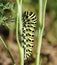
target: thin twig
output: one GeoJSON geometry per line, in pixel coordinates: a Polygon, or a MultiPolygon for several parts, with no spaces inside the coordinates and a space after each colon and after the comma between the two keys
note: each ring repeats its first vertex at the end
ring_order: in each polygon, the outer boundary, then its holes
{"type": "Polygon", "coordinates": [[[9,49],[4,41],[0,35],[0,40],[1,40],[4,47],[8,53],[12,61],[12,64],[15,65],[16,65],[14,59],[11,54],[10,50],[9,49]]]}

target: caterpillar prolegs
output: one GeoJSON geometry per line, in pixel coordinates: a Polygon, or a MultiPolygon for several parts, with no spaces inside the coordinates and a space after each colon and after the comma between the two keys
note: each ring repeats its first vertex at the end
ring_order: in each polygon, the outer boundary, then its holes
{"type": "Polygon", "coordinates": [[[30,12],[26,11],[23,13],[23,22],[22,35],[22,42],[24,43],[22,43],[24,46],[25,59],[25,60],[29,58],[30,57],[32,53],[32,49],[34,44],[34,38],[36,25],[37,20],[36,15],[32,12],[28,11],[30,12]]]}

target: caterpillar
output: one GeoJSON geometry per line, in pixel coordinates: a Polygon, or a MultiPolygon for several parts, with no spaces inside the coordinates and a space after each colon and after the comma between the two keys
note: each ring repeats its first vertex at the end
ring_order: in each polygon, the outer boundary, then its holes
{"type": "Polygon", "coordinates": [[[36,16],[33,12],[27,11],[26,10],[23,14],[23,22],[22,35],[22,40],[24,48],[24,54],[25,52],[24,56],[25,54],[25,60],[29,58],[31,56],[32,52],[32,50],[34,42],[34,38],[36,25],[37,20],[36,16]]]}

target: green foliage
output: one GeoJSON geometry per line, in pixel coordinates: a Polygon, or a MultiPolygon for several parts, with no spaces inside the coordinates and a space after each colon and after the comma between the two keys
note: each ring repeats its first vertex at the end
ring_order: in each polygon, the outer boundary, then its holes
{"type": "Polygon", "coordinates": [[[11,15],[15,13],[14,7],[14,3],[6,2],[8,3],[2,3],[2,0],[0,3],[0,25],[6,23],[8,23],[8,21],[12,21],[10,22],[15,21],[15,18],[14,17],[10,18],[8,17],[8,13],[11,13],[10,16],[13,16],[11,15]]]}
{"type": "Polygon", "coordinates": [[[0,16],[0,25],[4,24],[8,19],[8,18],[4,16],[0,16]]]}

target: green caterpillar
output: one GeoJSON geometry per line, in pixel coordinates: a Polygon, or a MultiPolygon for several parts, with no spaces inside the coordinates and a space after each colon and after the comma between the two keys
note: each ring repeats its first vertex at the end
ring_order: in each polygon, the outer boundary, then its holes
{"type": "Polygon", "coordinates": [[[23,25],[22,32],[23,30],[22,36],[22,40],[24,47],[25,59],[25,60],[29,58],[31,56],[32,52],[32,50],[34,42],[35,29],[37,20],[36,15],[32,12],[28,11],[30,12],[26,11],[25,11],[23,15],[23,25]]]}

